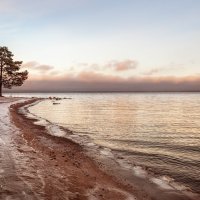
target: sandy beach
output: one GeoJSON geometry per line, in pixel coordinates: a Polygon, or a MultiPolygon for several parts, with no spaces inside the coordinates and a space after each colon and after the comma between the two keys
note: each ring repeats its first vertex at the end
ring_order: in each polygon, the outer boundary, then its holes
{"type": "Polygon", "coordinates": [[[1,37],[0,54],[0,200],[200,200],[200,44],[200,0],[152,0],[107,0],[0,0],[0,33],[1,37]]]}
{"type": "Polygon", "coordinates": [[[179,200],[200,199],[195,195],[186,195],[180,191],[166,190],[158,187],[154,184],[150,184],[139,178],[131,178],[127,182],[123,180],[121,176],[116,178],[117,173],[110,174],[100,168],[100,163],[96,162],[85,153],[83,148],[78,144],[68,139],[53,136],[49,134],[44,126],[33,124],[37,120],[29,119],[17,110],[22,106],[38,100],[36,99],[8,98],[0,98],[0,108],[1,112],[0,127],[0,161],[1,165],[0,172],[1,185],[0,192],[0,199],[52,199],[59,200],[72,199],[104,200],[102,199],[121,200],[148,200],[152,199],[167,200],[179,200]]]}

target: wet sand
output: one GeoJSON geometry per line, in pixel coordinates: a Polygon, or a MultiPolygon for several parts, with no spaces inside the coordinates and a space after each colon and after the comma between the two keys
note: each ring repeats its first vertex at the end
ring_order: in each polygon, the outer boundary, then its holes
{"type": "Polygon", "coordinates": [[[36,101],[36,99],[32,99],[25,102],[17,103],[14,101],[25,101],[18,98],[0,98],[0,108],[1,112],[0,127],[0,161],[1,165],[0,172],[0,179],[1,183],[0,192],[0,199],[57,199],[61,200],[68,199],[83,199],[94,200],[109,199],[118,200],[125,199],[129,200],[134,199],[142,200],[155,199],[166,199],[175,200],[198,199],[196,198],[190,198],[182,194],[178,194],[175,192],[166,192],[159,189],[152,189],[150,185],[144,188],[141,187],[141,182],[137,184],[138,179],[133,180],[133,184],[124,184],[124,181],[103,171],[100,167],[97,162],[95,162],[86,154],[81,146],[74,142],[65,138],[61,138],[49,135],[44,126],[36,125],[32,122],[36,120],[26,118],[23,114],[19,113],[18,110],[22,105],[36,101]],[[8,111],[11,105],[10,112],[8,111]]]}

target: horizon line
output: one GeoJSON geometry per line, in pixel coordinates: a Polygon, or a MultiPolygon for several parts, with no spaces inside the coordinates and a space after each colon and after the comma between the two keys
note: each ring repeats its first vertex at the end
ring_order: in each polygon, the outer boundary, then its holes
{"type": "Polygon", "coordinates": [[[176,90],[178,91],[168,90],[170,91],[9,91],[11,92],[7,91],[2,92],[6,94],[12,93],[16,93],[14,94],[19,93],[200,93],[200,90],[188,91],[180,91],[176,90]]]}

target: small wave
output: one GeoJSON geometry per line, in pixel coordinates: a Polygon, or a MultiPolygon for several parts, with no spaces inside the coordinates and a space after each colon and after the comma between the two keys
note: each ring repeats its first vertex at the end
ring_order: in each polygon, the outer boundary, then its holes
{"type": "MultiPolygon", "coordinates": [[[[135,164],[142,164],[142,166],[147,166],[151,167],[155,172],[159,172],[160,174],[172,176],[182,181],[180,178],[181,172],[179,168],[181,166],[188,169],[193,173],[191,169],[199,170],[200,166],[200,162],[185,159],[182,157],[171,156],[162,154],[158,150],[158,153],[150,153],[138,151],[130,151],[126,149],[122,149],[116,145],[113,150],[117,153],[117,151],[120,152],[127,153],[132,156],[136,160],[135,164]],[[141,159],[146,162],[140,163],[136,161],[141,159]],[[172,172],[177,169],[178,169],[177,174],[172,172]]],[[[172,152],[172,150],[179,152],[187,151],[192,153],[199,152],[200,147],[196,146],[187,146],[186,148],[182,145],[174,145],[162,142],[149,141],[139,140],[124,140],[111,139],[109,140],[105,139],[110,142],[129,143],[133,147],[138,145],[147,149],[150,148],[159,149],[159,148],[163,150],[172,152]]],[[[108,148],[103,147],[99,147],[99,145],[95,144],[93,140],[90,136],[93,134],[86,131],[80,131],[82,130],[74,132],[70,135],[59,134],[55,136],[66,137],[78,143],[93,151],[97,154],[97,149],[99,154],[100,155],[104,156],[110,159],[115,159],[115,156],[113,155],[113,151],[108,148]]],[[[199,181],[191,177],[189,177],[186,170],[184,173],[185,180],[183,180],[183,183],[188,183],[196,189],[198,190],[196,183],[199,181]],[[190,181],[193,180],[195,185],[190,181]]],[[[55,128],[56,130],[60,127],[58,125],[47,120],[51,125],[51,134],[55,134],[55,128]]],[[[44,118],[40,118],[37,116],[32,116],[33,118],[37,117],[40,120],[45,120],[44,118]]],[[[159,140],[161,137],[169,139],[170,137],[159,136],[159,140]]],[[[175,139],[180,137],[173,135],[174,140],[175,139]]],[[[102,131],[105,128],[101,128],[102,131]]],[[[151,138],[155,138],[152,135],[151,138]]],[[[188,139],[185,136],[184,139],[188,139]]],[[[45,122],[40,122],[43,124],[45,122]]],[[[145,133],[144,136],[145,138],[145,133]]]]}

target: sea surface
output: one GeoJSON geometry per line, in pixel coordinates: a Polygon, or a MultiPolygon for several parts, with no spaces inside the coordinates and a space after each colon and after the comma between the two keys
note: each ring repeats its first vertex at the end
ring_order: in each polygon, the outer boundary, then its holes
{"type": "Polygon", "coordinates": [[[200,93],[83,93],[68,93],[64,94],[17,94],[17,96],[31,96],[44,97],[55,96],[68,98],[58,101],[60,104],[53,104],[52,100],[43,101],[28,109],[36,115],[59,125],[66,127],[75,133],[89,136],[97,144],[111,149],[122,154],[131,160],[136,165],[142,166],[157,174],[168,176],[189,187],[196,192],[200,193],[200,93]]]}

